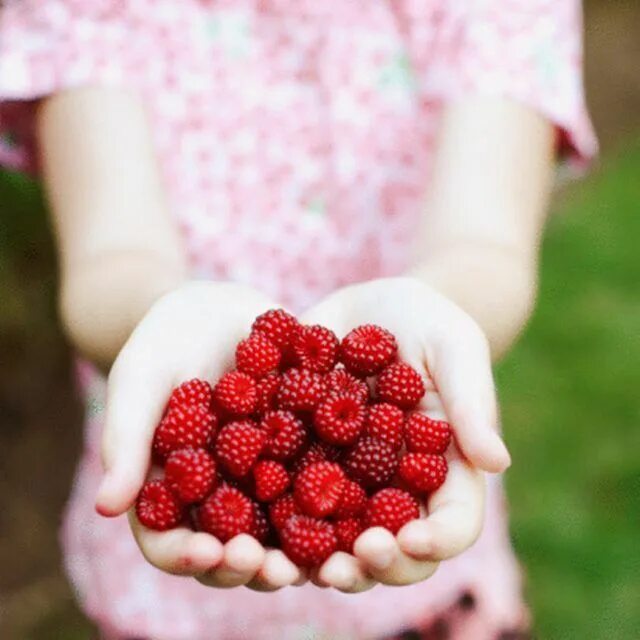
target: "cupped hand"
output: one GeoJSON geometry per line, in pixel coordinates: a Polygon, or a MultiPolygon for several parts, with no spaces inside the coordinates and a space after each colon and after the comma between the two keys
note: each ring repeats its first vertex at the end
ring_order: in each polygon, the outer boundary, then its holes
{"type": "Polygon", "coordinates": [[[341,338],[351,329],[362,324],[377,324],[391,331],[398,340],[400,357],[423,375],[427,391],[418,408],[432,417],[449,420],[455,436],[447,454],[449,470],[445,483],[427,498],[427,516],[404,525],[396,537],[383,528],[368,529],[355,541],[354,554],[334,553],[313,576],[316,583],[349,592],[366,590],[378,582],[390,585],[405,585],[425,580],[434,573],[440,561],[460,554],[477,539],[483,524],[485,485],[484,472],[502,472],[510,465],[510,456],[497,430],[497,408],[489,349],[485,336],[471,317],[442,295],[418,280],[411,278],[388,278],[346,287],[328,297],[301,318],[304,323],[328,326],[341,338]]]}
{"type": "Polygon", "coordinates": [[[150,453],[154,430],[160,419],[171,390],[183,381],[196,377],[213,382],[232,367],[236,343],[247,335],[256,316],[279,305],[249,287],[227,283],[191,282],[163,296],[152,307],[133,332],[114,363],[109,375],[106,419],[102,446],[105,474],[95,503],[98,512],[106,516],[118,516],[128,511],[132,532],[143,554],[150,563],[168,573],[195,577],[204,584],[219,587],[246,585],[259,590],[272,590],[300,581],[300,571],[280,550],[265,550],[252,536],[240,535],[224,544],[211,535],[182,527],[165,532],[153,531],[145,527],[137,520],[132,505],[150,470],[150,453]]]}

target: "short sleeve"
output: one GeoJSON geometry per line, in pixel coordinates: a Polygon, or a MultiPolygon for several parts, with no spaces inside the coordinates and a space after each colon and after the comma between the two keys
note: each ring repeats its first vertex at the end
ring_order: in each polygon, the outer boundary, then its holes
{"type": "Polygon", "coordinates": [[[147,26],[152,15],[147,1],[131,2],[124,0],[5,0],[0,9],[0,164],[17,170],[35,170],[35,137],[33,131],[33,117],[37,100],[48,95],[76,87],[90,85],[127,86],[137,82],[142,76],[138,69],[148,70],[154,59],[148,54],[158,48],[151,45],[152,32],[147,26]]]}
{"type": "Polygon", "coordinates": [[[580,0],[470,0],[466,2],[443,2],[428,75],[424,80],[427,95],[438,100],[449,101],[470,94],[500,95],[511,98],[534,108],[556,125],[558,133],[558,150],[575,168],[584,168],[597,152],[597,143],[586,107],[582,76],[583,44],[582,9],[580,0]]]}

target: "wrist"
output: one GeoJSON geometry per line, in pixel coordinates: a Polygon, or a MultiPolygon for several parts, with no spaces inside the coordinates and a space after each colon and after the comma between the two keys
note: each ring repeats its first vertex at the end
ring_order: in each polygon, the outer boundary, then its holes
{"type": "Polygon", "coordinates": [[[448,247],[412,269],[409,274],[432,287],[457,305],[472,317],[484,332],[489,342],[493,360],[500,358],[515,341],[528,321],[534,306],[537,288],[536,265],[533,258],[500,247],[488,246],[458,247],[448,247]]]}
{"type": "Polygon", "coordinates": [[[150,252],[140,252],[136,251],[105,255],[74,268],[67,266],[62,275],[59,303],[62,325],[73,346],[84,356],[101,368],[107,370],[137,324],[155,302],[167,293],[180,287],[187,280],[184,265],[180,259],[173,259],[150,252]]]}

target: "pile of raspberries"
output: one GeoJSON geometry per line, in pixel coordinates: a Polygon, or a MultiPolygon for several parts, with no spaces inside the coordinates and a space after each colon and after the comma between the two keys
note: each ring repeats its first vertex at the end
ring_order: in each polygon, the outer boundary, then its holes
{"type": "Polygon", "coordinates": [[[327,327],[303,325],[282,309],[275,309],[260,315],[253,324],[251,334],[236,346],[235,369],[223,375],[212,388],[208,382],[195,378],[174,388],[153,439],[153,460],[164,469],[164,478],[149,480],[141,489],[135,506],[140,523],[151,529],[166,530],[185,524],[225,542],[241,533],[250,534],[263,544],[282,549],[298,567],[317,567],[335,551],[353,552],[354,542],[366,528],[380,526],[395,534],[405,523],[420,516],[419,503],[444,482],[448,466],[443,454],[451,441],[450,425],[414,411],[426,390],[420,375],[409,365],[398,360],[396,339],[390,332],[376,325],[357,326],[341,342],[327,327]]]}

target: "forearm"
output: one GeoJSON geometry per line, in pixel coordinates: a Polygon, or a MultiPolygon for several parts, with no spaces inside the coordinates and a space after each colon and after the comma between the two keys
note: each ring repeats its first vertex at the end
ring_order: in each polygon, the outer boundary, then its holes
{"type": "Polygon", "coordinates": [[[79,89],[52,97],[42,103],[38,113],[38,130],[44,179],[59,250],[61,320],[71,341],[79,351],[104,368],[108,368],[133,329],[154,301],[165,292],[180,284],[185,276],[185,260],[178,234],[167,208],[143,105],[135,95],[112,89],[79,89]]]}
{"type": "Polygon", "coordinates": [[[539,246],[547,208],[552,175],[553,128],[543,117],[520,105],[496,98],[471,98],[464,102],[450,106],[444,116],[431,188],[412,273],[444,293],[472,316],[486,333],[494,359],[500,357],[510,347],[529,317],[535,300],[539,246]]]}

